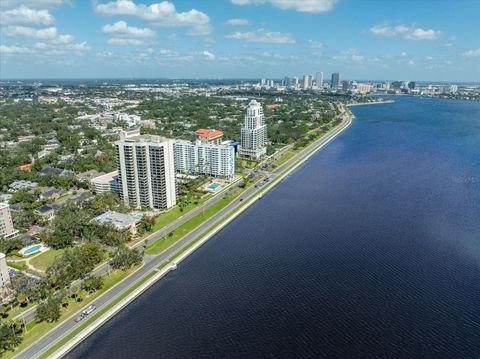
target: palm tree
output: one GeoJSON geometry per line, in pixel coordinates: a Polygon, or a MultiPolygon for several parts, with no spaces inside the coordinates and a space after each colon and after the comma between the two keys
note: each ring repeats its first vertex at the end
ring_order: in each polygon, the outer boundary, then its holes
{"type": "Polygon", "coordinates": [[[76,286],[73,286],[71,289],[71,297],[77,301],[78,302],[80,302],[82,300],[80,296],[79,295],[80,291],[80,287],[76,286]]]}

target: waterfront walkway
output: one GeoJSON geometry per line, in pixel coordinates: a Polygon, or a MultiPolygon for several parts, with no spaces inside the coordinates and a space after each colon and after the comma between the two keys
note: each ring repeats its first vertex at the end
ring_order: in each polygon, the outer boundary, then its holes
{"type": "MultiPolygon", "coordinates": [[[[169,258],[178,253],[181,249],[198,240],[199,236],[205,236],[198,246],[210,238],[219,230],[226,225],[263,195],[267,191],[272,188],[291,172],[299,166],[317,151],[329,142],[351,124],[351,117],[347,112],[343,112],[342,121],[337,127],[305,148],[283,164],[272,171],[269,176],[270,181],[262,186],[251,186],[244,191],[241,196],[242,200],[235,200],[201,224],[166,250],[157,256],[145,256],[144,260],[145,264],[141,268],[94,301],[98,311],[113,304],[117,298],[131,288],[143,281],[153,272],[157,272],[159,267],[167,262],[169,258]],[[229,214],[229,218],[224,218],[229,214]],[[223,218],[223,222],[219,223],[223,218]]],[[[65,320],[29,347],[18,354],[15,358],[27,359],[39,357],[68,334],[75,330],[79,324],[72,320],[80,313],[78,312],[65,320]]],[[[53,355],[53,357],[61,357],[96,328],[95,323],[90,323],[91,327],[87,328],[53,355]]],[[[122,307],[126,305],[155,281],[151,281],[144,283],[149,285],[144,287],[128,300],[122,303],[122,307]]],[[[113,316],[116,312],[114,307],[102,316],[102,322],[113,316]]],[[[164,234],[157,234],[153,234],[161,238],[164,234]]],[[[165,228],[158,232],[164,232],[165,228]]]]}

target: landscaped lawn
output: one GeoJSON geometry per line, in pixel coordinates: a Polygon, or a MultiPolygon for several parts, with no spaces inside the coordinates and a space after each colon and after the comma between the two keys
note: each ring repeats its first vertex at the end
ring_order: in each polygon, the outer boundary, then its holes
{"type": "Polygon", "coordinates": [[[11,261],[7,261],[7,265],[18,270],[22,270],[22,271],[27,269],[28,268],[25,263],[25,261],[14,261],[16,262],[11,261]]]}
{"type": "Polygon", "coordinates": [[[60,249],[56,250],[55,249],[51,249],[49,250],[44,252],[30,259],[30,264],[34,267],[40,271],[45,271],[48,267],[54,263],[56,258],[64,252],[64,249],[60,249]]]}

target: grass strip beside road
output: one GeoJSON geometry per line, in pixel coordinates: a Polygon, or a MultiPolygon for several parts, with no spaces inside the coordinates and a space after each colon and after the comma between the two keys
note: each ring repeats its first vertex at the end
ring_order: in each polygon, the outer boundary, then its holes
{"type": "Polygon", "coordinates": [[[295,155],[295,152],[291,151],[288,151],[282,156],[280,158],[273,162],[272,167],[273,168],[279,167],[280,166],[286,162],[295,155]]]}
{"type": "Polygon", "coordinates": [[[40,359],[46,359],[66,344],[78,334],[88,326],[98,319],[122,300],[156,274],[158,270],[153,270],[132,286],[127,290],[117,297],[110,303],[106,306],[101,309],[97,312],[90,316],[85,320],[77,327],[59,341],[52,346],[38,358],[40,359]]]}
{"type": "Polygon", "coordinates": [[[26,331],[23,335],[23,342],[12,352],[4,352],[3,357],[7,359],[12,357],[32,344],[43,336],[49,331],[68,318],[73,314],[106,292],[138,268],[140,268],[136,266],[127,271],[115,270],[112,271],[109,276],[103,276],[104,280],[104,283],[101,289],[92,294],[88,295],[84,292],[80,292],[80,296],[85,299],[81,302],[77,302],[71,299],[67,308],[62,308],[61,313],[61,317],[58,322],[49,323],[45,322],[37,323],[35,320],[27,324],[28,334],[26,331]]]}
{"type": "Polygon", "coordinates": [[[183,209],[183,212],[179,206],[177,206],[166,212],[159,215],[155,218],[155,222],[153,227],[150,233],[153,233],[159,230],[176,220],[190,211],[195,208],[202,205],[205,202],[212,197],[209,193],[198,200],[198,202],[196,205],[193,200],[187,204],[183,209]]]}
{"type": "Polygon", "coordinates": [[[180,239],[182,238],[201,224],[206,220],[220,211],[239,196],[244,190],[239,188],[221,198],[218,202],[205,209],[202,213],[192,218],[180,226],[165,237],[154,242],[145,249],[145,253],[151,255],[155,255],[159,254],[168,248],[180,239]]]}

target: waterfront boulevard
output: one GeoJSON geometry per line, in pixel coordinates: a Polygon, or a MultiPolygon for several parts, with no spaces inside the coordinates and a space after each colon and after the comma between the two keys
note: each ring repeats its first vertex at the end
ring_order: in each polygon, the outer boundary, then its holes
{"type": "MultiPolygon", "coordinates": [[[[270,172],[264,174],[263,179],[268,178],[268,182],[260,186],[250,186],[242,193],[240,197],[230,203],[220,211],[209,218],[162,253],[155,256],[145,255],[143,266],[103,295],[95,300],[96,310],[97,312],[112,304],[120,296],[143,280],[153,272],[158,271],[159,267],[168,262],[170,258],[185,247],[194,242],[227,215],[236,216],[235,212],[249,204],[254,202],[254,199],[260,198],[260,194],[280,182],[283,177],[287,175],[311,155],[330,141],[351,124],[351,116],[347,111],[343,111],[342,120],[338,126],[305,148],[287,161],[270,172]]],[[[81,325],[73,320],[82,312],[80,311],[68,318],[27,348],[15,356],[15,358],[22,359],[36,358],[41,356],[53,346],[81,325]]],[[[60,357],[73,347],[69,342],[52,356],[60,357]]],[[[167,227],[153,234],[150,238],[157,239],[162,238],[171,228],[167,227]]],[[[197,213],[192,211],[180,219],[183,223],[197,213]]],[[[101,272],[108,270],[105,265],[96,271],[101,272]]],[[[141,241],[137,246],[143,245],[141,241]]]]}

